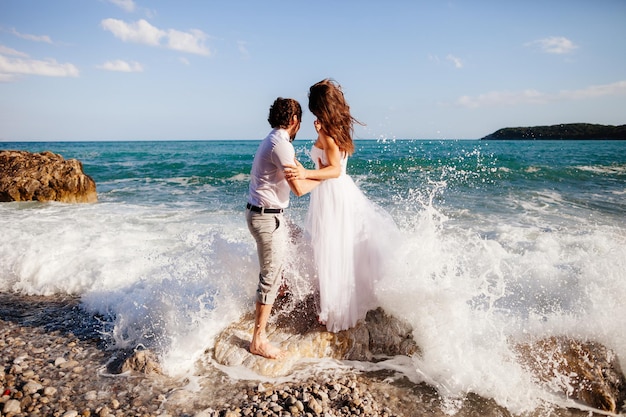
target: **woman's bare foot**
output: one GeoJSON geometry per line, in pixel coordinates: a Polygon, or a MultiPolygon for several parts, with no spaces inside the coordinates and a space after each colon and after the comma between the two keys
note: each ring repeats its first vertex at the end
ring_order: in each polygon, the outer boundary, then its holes
{"type": "Polygon", "coordinates": [[[261,356],[270,359],[280,359],[285,358],[286,352],[279,348],[274,346],[267,340],[263,340],[258,342],[253,341],[250,346],[250,353],[261,356]]]}

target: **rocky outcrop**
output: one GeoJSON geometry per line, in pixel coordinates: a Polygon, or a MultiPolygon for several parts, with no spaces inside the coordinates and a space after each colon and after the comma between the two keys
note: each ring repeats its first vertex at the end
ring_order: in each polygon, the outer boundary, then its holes
{"type": "Polygon", "coordinates": [[[0,150],[0,202],[21,201],[56,201],[70,203],[89,203],[97,201],[96,185],[93,179],[84,173],[81,162],[74,159],[65,160],[62,156],[51,152],[33,153],[22,151],[0,150]]]}
{"type": "Polygon", "coordinates": [[[292,310],[298,314],[279,315],[274,322],[268,326],[268,335],[271,341],[287,352],[286,358],[279,360],[270,360],[249,353],[249,344],[254,324],[254,318],[252,314],[246,316],[223,331],[216,341],[214,352],[214,358],[218,363],[229,366],[243,366],[263,376],[277,377],[289,374],[298,361],[309,358],[327,358],[370,361],[377,355],[391,356],[400,354],[408,356],[419,353],[419,349],[412,336],[412,329],[408,324],[388,315],[381,309],[373,310],[368,313],[364,321],[360,322],[353,328],[336,333],[327,332],[324,326],[320,325],[310,313],[311,300],[302,303],[301,308],[292,310]]]}
{"type": "Polygon", "coordinates": [[[623,402],[626,398],[626,381],[615,353],[598,343],[582,341],[561,337],[552,337],[528,343],[517,345],[520,362],[529,369],[541,385],[550,390],[563,393],[567,396],[578,400],[598,409],[608,411],[613,413],[618,412],[623,402]]]}
{"type": "MultiPolygon", "coordinates": [[[[233,323],[218,336],[212,354],[215,361],[220,364],[235,367],[244,367],[262,376],[273,377],[285,376],[297,369],[296,364],[302,359],[329,358],[341,360],[353,360],[372,361],[378,357],[421,355],[420,350],[413,338],[413,330],[409,324],[387,314],[380,308],[369,312],[364,320],[351,329],[336,333],[329,332],[316,321],[314,302],[309,299],[289,309],[279,310],[268,328],[268,336],[272,342],[287,352],[286,358],[279,360],[269,360],[249,353],[249,345],[254,325],[254,316],[250,314],[233,323]]],[[[535,341],[514,345],[519,362],[532,374],[536,381],[548,390],[561,393],[598,409],[617,413],[626,397],[626,382],[617,357],[614,352],[599,343],[582,341],[564,337],[552,337],[535,341]]]]}
{"type": "Polygon", "coordinates": [[[512,127],[500,129],[489,135],[481,139],[484,140],[626,140],[626,125],[617,126],[581,123],[574,123],[572,124],[563,124],[547,126],[521,127],[512,127]]]}

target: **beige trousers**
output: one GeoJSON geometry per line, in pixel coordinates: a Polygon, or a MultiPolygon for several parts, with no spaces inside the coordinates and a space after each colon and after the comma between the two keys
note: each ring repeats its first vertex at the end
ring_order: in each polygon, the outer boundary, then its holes
{"type": "Polygon", "coordinates": [[[262,304],[273,304],[277,296],[278,290],[280,286],[286,250],[287,239],[286,228],[283,213],[277,214],[262,213],[252,212],[249,208],[246,212],[246,217],[249,230],[256,241],[260,269],[258,286],[256,296],[257,301],[262,304]]]}

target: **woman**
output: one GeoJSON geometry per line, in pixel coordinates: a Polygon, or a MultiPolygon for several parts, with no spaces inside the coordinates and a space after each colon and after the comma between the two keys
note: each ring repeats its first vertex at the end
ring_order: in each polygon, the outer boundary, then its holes
{"type": "Polygon", "coordinates": [[[360,123],[350,114],[350,108],[339,85],[330,79],[325,79],[309,87],[309,110],[318,118],[314,122],[318,137],[311,151],[311,157],[316,165],[316,170],[305,169],[297,160],[295,166],[285,169],[287,179],[309,179],[324,180],[311,193],[310,204],[306,220],[306,227],[311,239],[319,282],[320,298],[319,319],[332,333],[354,327],[358,320],[364,318],[368,310],[376,307],[374,288],[376,281],[382,279],[388,269],[384,263],[391,260],[393,235],[397,232],[396,225],[387,213],[365,197],[346,172],[348,156],[355,151],[352,137],[354,123],[360,123]]]}

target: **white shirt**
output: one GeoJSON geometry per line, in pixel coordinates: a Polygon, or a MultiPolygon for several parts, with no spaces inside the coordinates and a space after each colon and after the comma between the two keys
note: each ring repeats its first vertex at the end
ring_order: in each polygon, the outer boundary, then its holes
{"type": "Polygon", "coordinates": [[[266,208],[286,208],[289,203],[290,187],[284,175],[284,169],[287,164],[294,165],[295,151],[290,141],[289,134],[285,129],[278,128],[272,130],[269,134],[260,144],[255,155],[251,171],[248,202],[253,205],[266,208]]]}

